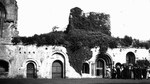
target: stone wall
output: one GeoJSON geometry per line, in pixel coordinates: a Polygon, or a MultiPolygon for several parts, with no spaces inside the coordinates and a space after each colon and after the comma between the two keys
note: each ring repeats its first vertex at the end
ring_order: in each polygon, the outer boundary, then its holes
{"type": "Polygon", "coordinates": [[[9,68],[8,77],[13,78],[20,76],[22,76],[24,78],[28,77],[26,76],[27,70],[26,72],[27,66],[27,64],[30,62],[35,62],[36,65],[37,75],[38,78],[52,78],[52,64],[55,60],[59,60],[62,61],[63,65],[64,65],[63,70],[63,78],[78,78],[81,76],[70,66],[68,56],[65,48],[60,46],[47,46],[37,47],[34,45],[25,46],[21,45],[3,45],[3,49],[2,50],[2,46],[0,51],[1,55],[0,59],[3,60],[7,61],[9,64],[9,68]]]}
{"type": "Polygon", "coordinates": [[[111,56],[114,62],[114,66],[117,62],[124,63],[126,63],[126,56],[128,52],[130,52],[134,53],[135,57],[135,61],[140,60],[142,60],[146,58],[148,60],[150,60],[150,56],[149,49],[139,48],[116,48],[114,49],[108,49],[107,53],[111,56]]]}
{"type": "MultiPolygon", "coordinates": [[[[0,60],[3,60],[9,63],[9,66],[8,77],[13,78],[20,77],[26,78],[27,76],[27,64],[30,62],[34,62],[36,66],[37,74],[37,78],[52,78],[52,65],[54,61],[59,60],[63,63],[63,78],[88,78],[98,77],[95,75],[96,73],[94,69],[94,74],[92,74],[92,65],[95,64],[96,64],[97,55],[99,54],[99,48],[95,48],[90,50],[94,53],[91,55],[93,55],[91,59],[86,62],[90,65],[90,70],[89,74],[82,74],[82,76],[77,73],[71,65],[70,67],[69,59],[67,53],[66,48],[65,48],[61,46],[46,46],[38,47],[35,45],[30,45],[26,46],[22,45],[0,45],[0,60]]],[[[143,59],[147,58],[146,59],[150,60],[150,55],[149,50],[144,49],[128,48],[118,48],[114,49],[108,49],[107,53],[110,57],[114,63],[113,65],[115,66],[115,64],[119,62],[122,63],[126,63],[126,55],[128,52],[132,52],[135,54],[136,60],[143,59]]],[[[96,65],[93,66],[96,67],[96,65]]]]}
{"type": "Polygon", "coordinates": [[[17,30],[17,21],[18,17],[17,19],[18,15],[18,8],[16,0],[0,0],[0,4],[2,5],[1,8],[4,9],[5,14],[4,15],[6,16],[4,16],[2,21],[0,23],[1,24],[0,29],[0,33],[2,33],[2,35],[0,37],[0,45],[1,43],[8,44],[11,42],[12,37],[18,36],[19,32],[17,30]]]}

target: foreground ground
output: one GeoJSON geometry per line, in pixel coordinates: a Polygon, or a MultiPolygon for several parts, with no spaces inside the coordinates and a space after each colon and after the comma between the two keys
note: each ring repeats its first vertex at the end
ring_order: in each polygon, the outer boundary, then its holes
{"type": "Polygon", "coordinates": [[[136,84],[150,84],[150,79],[147,80],[143,79],[145,80],[140,80],[126,79],[128,80],[122,79],[105,79],[93,78],[89,79],[91,78],[87,78],[85,79],[0,79],[0,84],[114,84],[118,83],[119,84],[123,83],[126,84],[126,83],[130,84],[128,83],[133,84],[133,83],[136,84]]]}

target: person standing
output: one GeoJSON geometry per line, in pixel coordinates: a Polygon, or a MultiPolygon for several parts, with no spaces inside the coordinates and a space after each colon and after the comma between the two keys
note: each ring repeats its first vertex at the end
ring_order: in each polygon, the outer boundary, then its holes
{"type": "Polygon", "coordinates": [[[111,72],[112,76],[112,79],[115,79],[116,77],[116,71],[114,67],[112,69],[112,74],[111,72]]]}
{"type": "Polygon", "coordinates": [[[118,68],[117,66],[116,71],[117,79],[120,79],[121,78],[121,74],[119,66],[118,68]]]}

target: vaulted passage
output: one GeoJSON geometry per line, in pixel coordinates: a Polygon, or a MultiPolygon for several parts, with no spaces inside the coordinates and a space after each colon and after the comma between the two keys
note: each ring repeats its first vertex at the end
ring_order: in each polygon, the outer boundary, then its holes
{"type": "Polygon", "coordinates": [[[63,78],[63,65],[61,61],[57,60],[53,62],[52,67],[52,78],[63,78]]]}
{"type": "Polygon", "coordinates": [[[32,63],[28,63],[27,66],[27,78],[36,78],[36,68],[34,67],[36,67],[34,63],[30,62],[32,63]]]}
{"type": "Polygon", "coordinates": [[[8,75],[9,67],[9,63],[3,60],[0,60],[0,77],[3,77],[1,76],[6,77],[8,75]]]}

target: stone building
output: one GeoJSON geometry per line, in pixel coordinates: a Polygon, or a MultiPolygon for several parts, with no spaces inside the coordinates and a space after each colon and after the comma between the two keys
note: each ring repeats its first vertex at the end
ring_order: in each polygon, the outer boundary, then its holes
{"type": "Polygon", "coordinates": [[[0,70],[0,72],[7,72],[5,73],[1,73],[2,77],[3,75],[7,75],[9,71],[9,67],[8,69],[9,65],[10,67],[9,62],[10,58],[8,57],[8,53],[6,53],[6,46],[11,44],[11,41],[12,37],[16,36],[18,35],[17,26],[17,14],[18,16],[17,11],[18,9],[17,4],[15,0],[0,0],[0,67],[1,65],[0,70]]]}
{"type": "Polygon", "coordinates": [[[99,54],[99,48],[95,48],[91,49],[92,53],[92,58],[84,63],[83,62],[82,75],[76,72],[74,68],[70,65],[69,60],[69,56],[67,55],[67,51],[65,47],[61,46],[46,46],[38,47],[35,45],[27,45],[25,46],[20,44],[16,45],[12,45],[11,41],[13,37],[18,36],[17,25],[17,18],[18,16],[17,11],[18,9],[16,0],[0,0],[0,78],[29,78],[88,78],[102,78],[106,77],[106,70],[107,68],[111,68],[117,64],[118,63],[134,63],[139,59],[143,59],[145,58],[149,60],[150,58],[150,53],[148,49],[125,48],[108,49],[106,53],[104,54],[99,54]]]}

